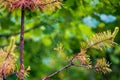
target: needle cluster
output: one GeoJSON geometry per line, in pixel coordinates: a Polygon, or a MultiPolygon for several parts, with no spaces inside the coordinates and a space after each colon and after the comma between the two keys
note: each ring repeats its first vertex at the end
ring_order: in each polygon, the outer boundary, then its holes
{"type": "Polygon", "coordinates": [[[10,45],[5,47],[4,49],[0,49],[0,77],[6,76],[12,74],[16,71],[16,62],[18,58],[18,56],[14,53],[16,45],[15,47],[15,40],[16,39],[12,38],[11,39],[10,45]]]}

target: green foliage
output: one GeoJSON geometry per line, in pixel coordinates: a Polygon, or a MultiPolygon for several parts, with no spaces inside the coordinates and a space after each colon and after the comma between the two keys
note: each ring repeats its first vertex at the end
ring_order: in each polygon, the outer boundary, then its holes
{"type": "MultiPolygon", "coordinates": [[[[64,46],[64,55],[69,58],[77,53],[79,53],[80,49],[80,43],[86,41],[87,38],[97,32],[101,32],[105,30],[110,30],[113,32],[115,26],[119,27],[120,23],[120,9],[119,11],[120,4],[119,6],[120,1],[118,0],[68,0],[64,0],[62,4],[62,8],[50,14],[48,10],[48,14],[43,13],[38,10],[30,12],[29,10],[26,10],[25,15],[25,31],[29,30],[27,31],[29,32],[25,32],[25,66],[31,66],[31,69],[29,77],[25,80],[38,80],[51,73],[57,70],[67,63],[67,59],[63,60],[56,51],[52,50],[57,46],[58,43],[62,43],[64,46]],[[91,27],[91,26],[84,23],[83,18],[90,16],[95,19],[99,22],[96,28],[91,27]],[[101,20],[100,16],[96,15],[96,13],[100,14],[111,15],[115,16],[116,20],[112,22],[106,23],[105,22],[101,20]],[[49,42],[49,44],[46,43],[49,42]],[[93,2],[94,4],[91,3],[93,2]]],[[[93,56],[89,56],[94,63],[95,60],[93,59],[98,58],[105,57],[111,64],[111,66],[112,72],[104,76],[91,71],[87,70],[83,68],[73,67],[60,73],[52,78],[54,80],[75,80],[73,79],[80,80],[103,80],[108,78],[110,80],[119,80],[120,78],[120,71],[119,73],[120,65],[120,59],[119,61],[120,54],[120,50],[119,46],[115,46],[114,48],[110,48],[104,51],[100,51],[92,49],[91,49],[86,53],[93,56]]],[[[11,35],[16,37],[16,44],[19,45],[19,35],[15,33],[18,33],[20,29],[20,10],[15,10],[14,12],[10,13],[2,8],[0,8],[0,47],[2,47],[6,46],[11,35]]],[[[119,40],[120,38],[119,36],[120,34],[119,32],[115,39],[116,43],[120,44],[119,40]]],[[[14,76],[15,75],[8,76],[8,80],[13,80],[14,76]]],[[[19,46],[17,46],[16,51],[17,55],[19,52],[19,46]]],[[[1,2],[0,5],[1,7],[1,2]]]]}

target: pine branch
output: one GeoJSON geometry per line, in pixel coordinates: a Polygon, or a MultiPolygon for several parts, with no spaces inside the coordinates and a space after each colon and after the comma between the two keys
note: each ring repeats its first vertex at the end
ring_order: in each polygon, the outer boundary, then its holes
{"type": "MultiPolygon", "coordinates": [[[[89,43],[89,41],[87,41],[87,45],[83,46],[82,47],[80,53],[79,53],[74,57],[70,60],[70,64],[69,64],[57,71],[48,76],[41,80],[47,80],[52,77],[59,73],[60,72],[72,66],[84,67],[88,69],[92,69],[90,58],[86,53],[87,51],[87,49],[99,44],[109,42],[109,40],[111,44],[112,43],[114,42],[114,39],[117,34],[119,30],[119,29],[117,26],[112,34],[110,33],[112,32],[108,31],[103,33],[96,34],[95,36],[90,38],[91,39],[89,43]],[[79,63],[76,63],[76,61],[79,61],[79,63]],[[92,41],[92,45],[91,43],[92,41]]],[[[98,59],[95,65],[94,69],[97,71],[104,73],[111,72],[111,69],[109,68],[109,64],[105,62],[107,61],[103,58],[104,59],[98,59]]],[[[107,45],[102,45],[105,46],[107,45]]],[[[109,43],[108,45],[110,45],[109,43]]]]}
{"type": "Polygon", "coordinates": [[[102,48],[108,47],[113,45],[114,43],[115,45],[114,39],[116,36],[119,30],[118,26],[117,28],[116,26],[115,29],[113,33],[110,32],[112,31],[108,31],[96,34],[91,37],[85,42],[81,44],[82,49],[86,50],[92,47],[98,49],[102,50],[102,48]]]}

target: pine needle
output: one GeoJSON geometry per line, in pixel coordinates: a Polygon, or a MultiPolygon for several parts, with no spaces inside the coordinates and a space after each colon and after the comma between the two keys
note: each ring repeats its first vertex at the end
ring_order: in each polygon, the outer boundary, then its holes
{"type": "Polygon", "coordinates": [[[81,48],[85,50],[87,50],[87,49],[92,47],[93,48],[100,49],[98,50],[103,50],[103,48],[109,47],[114,45],[115,44],[114,39],[117,34],[119,30],[119,27],[115,27],[115,29],[113,33],[110,31],[110,30],[99,33],[96,34],[92,36],[88,39],[87,38],[86,42],[81,43],[81,48]]]}

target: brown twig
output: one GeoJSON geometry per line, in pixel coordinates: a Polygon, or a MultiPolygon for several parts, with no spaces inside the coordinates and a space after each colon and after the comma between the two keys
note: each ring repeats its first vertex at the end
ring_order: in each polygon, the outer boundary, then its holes
{"type": "MultiPolygon", "coordinates": [[[[41,80],[47,80],[53,76],[66,69],[72,66],[84,67],[83,66],[85,65],[78,65],[74,64],[74,59],[75,59],[77,55],[71,59],[70,64],[69,64],[65,66],[59,70],[44,78],[41,80]]],[[[89,48],[93,46],[98,44],[107,40],[111,40],[112,38],[113,37],[109,37],[109,38],[102,40],[93,44],[89,46],[84,49],[85,51],[89,48]]]]}
{"type": "MultiPolygon", "coordinates": [[[[5,37],[6,38],[19,35],[21,33],[19,32],[15,32],[17,33],[5,34],[0,34],[0,37],[5,37]]],[[[47,24],[45,23],[40,23],[42,24],[37,24],[33,27],[24,31],[24,33],[26,33],[34,29],[36,29],[40,27],[41,27],[41,25],[47,24]]]]}
{"type": "Polygon", "coordinates": [[[24,5],[23,4],[21,11],[21,26],[20,39],[20,73],[19,71],[20,80],[24,80],[24,11],[25,13],[24,9],[24,5]]]}
{"type": "Polygon", "coordinates": [[[47,80],[53,76],[66,69],[74,65],[74,63],[72,62],[70,63],[59,70],[46,77],[41,80],[47,80]]]}

